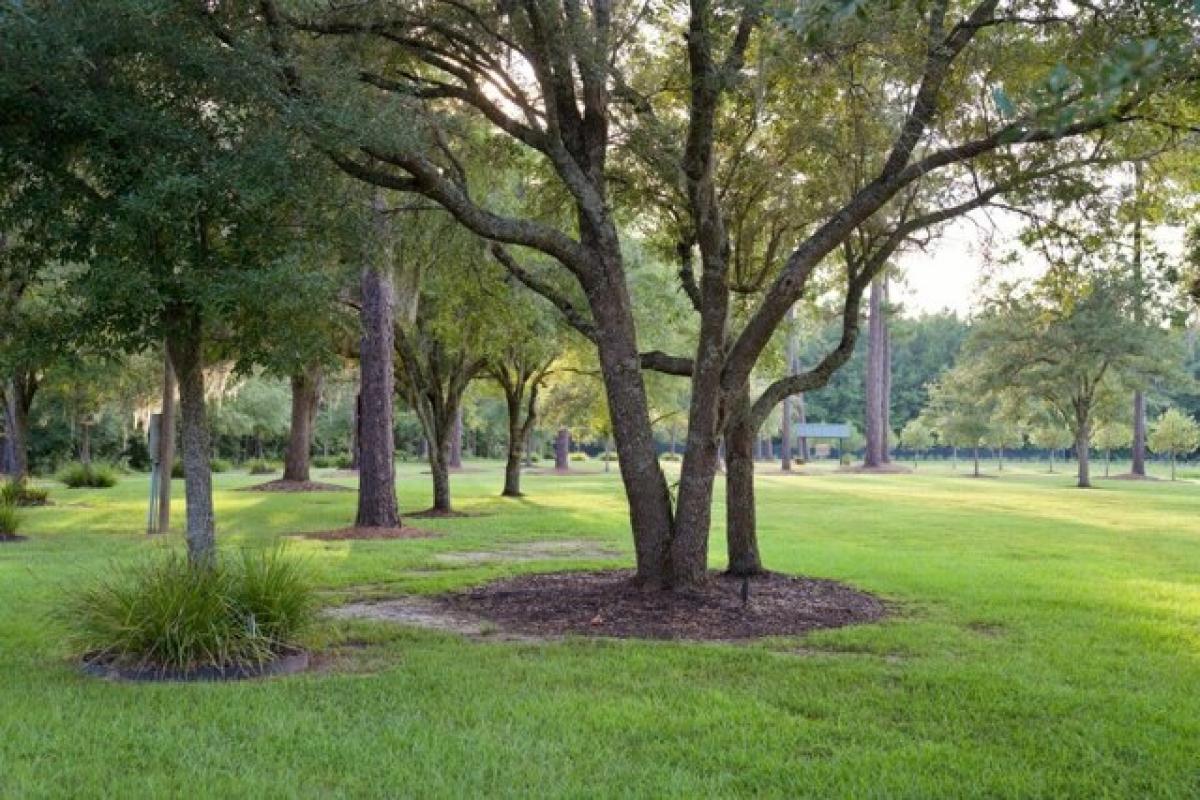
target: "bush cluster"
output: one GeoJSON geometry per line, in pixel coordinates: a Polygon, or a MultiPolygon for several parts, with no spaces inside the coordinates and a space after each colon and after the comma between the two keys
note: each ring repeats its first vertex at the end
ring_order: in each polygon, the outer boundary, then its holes
{"type": "Polygon", "coordinates": [[[257,459],[246,462],[245,468],[250,475],[269,475],[279,471],[279,465],[273,462],[263,459],[257,459]]]}
{"type": "Polygon", "coordinates": [[[661,458],[662,461],[671,462],[679,462],[683,459],[679,454],[667,452],[662,455],[661,458]]]}
{"type": "Polygon", "coordinates": [[[7,505],[17,507],[42,506],[48,502],[48,490],[31,486],[26,478],[7,480],[0,484],[0,505],[7,505]]]}
{"type": "Polygon", "coordinates": [[[110,465],[97,463],[89,464],[84,464],[80,462],[74,462],[62,468],[57,475],[57,480],[63,483],[70,488],[110,488],[118,483],[117,470],[110,465]]]}
{"type": "Polygon", "coordinates": [[[70,633],[71,643],[89,656],[121,666],[186,670],[204,667],[228,668],[262,665],[295,645],[299,633],[313,621],[316,607],[315,596],[299,563],[276,551],[245,553],[238,559],[223,555],[211,569],[191,566],[184,555],[175,552],[112,570],[92,584],[75,592],[58,614],[70,633]]]}
{"type": "Polygon", "coordinates": [[[580,451],[569,453],[569,460],[576,462],[585,462],[591,460],[587,453],[580,451]]]}

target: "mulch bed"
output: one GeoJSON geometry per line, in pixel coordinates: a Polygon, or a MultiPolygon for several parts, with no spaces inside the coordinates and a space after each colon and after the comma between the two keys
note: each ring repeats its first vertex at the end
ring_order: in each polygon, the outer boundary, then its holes
{"type": "Polygon", "coordinates": [[[480,515],[454,510],[443,510],[431,508],[420,511],[403,514],[406,518],[423,519],[465,518],[480,515]]]}
{"type": "Polygon", "coordinates": [[[860,465],[856,466],[846,466],[840,467],[837,471],[841,473],[862,474],[905,474],[914,472],[912,468],[896,464],[889,464],[872,467],[868,467],[860,465]]]}
{"type": "Polygon", "coordinates": [[[312,533],[296,534],[307,539],[329,541],[367,540],[386,540],[436,538],[439,534],[412,527],[405,526],[400,528],[368,527],[350,527],[336,530],[312,533]]]}
{"type": "Polygon", "coordinates": [[[313,481],[294,481],[279,479],[265,483],[243,488],[242,491],[293,493],[318,492],[339,492],[352,491],[349,487],[328,483],[313,481]]]}
{"type": "Polygon", "coordinates": [[[506,631],[538,636],[587,635],[604,637],[725,641],[801,634],[814,630],[877,621],[888,613],[887,605],[878,598],[834,581],[768,573],[749,579],[748,602],[742,603],[743,579],[713,572],[703,588],[690,592],[645,590],[633,584],[630,570],[525,575],[439,598],[447,608],[488,620],[506,631]]]}

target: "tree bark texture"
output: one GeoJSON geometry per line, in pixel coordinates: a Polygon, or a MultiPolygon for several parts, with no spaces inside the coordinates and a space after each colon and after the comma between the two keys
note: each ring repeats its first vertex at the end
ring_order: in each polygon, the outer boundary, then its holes
{"type": "Polygon", "coordinates": [[[360,314],[362,330],[360,350],[360,370],[361,380],[359,426],[360,476],[356,525],[362,527],[398,527],[401,523],[396,497],[395,486],[393,401],[394,397],[394,291],[385,265],[380,267],[369,266],[362,271],[361,280],[362,305],[360,314]]]}
{"type": "MultiPolygon", "coordinates": [[[[186,539],[189,563],[198,568],[211,568],[216,562],[215,522],[212,495],[210,460],[211,446],[206,413],[202,350],[202,330],[198,312],[192,308],[182,308],[175,311],[167,341],[171,360],[179,384],[180,408],[181,451],[185,481],[186,515],[186,539]]],[[[165,480],[169,480],[171,465],[165,464],[165,480]]]]}
{"type": "Polygon", "coordinates": [[[564,426],[558,429],[555,440],[555,469],[559,471],[568,471],[570,463],[570,434],[569,429],[564,426]]]}
{"type": "Polygon", "coordinates": [[[1139,390],[1134,393],[1133,402],[1133,433],[1131,473],[1142,477],[1146,476],[1146,452],[1147,432],[1145,398],[1144,392],[1139,390]]]}
{"type": "Polygon", "coordinates": [[[757,437],[749,413],[750,401],[748,385],[731,404],[729,420],[725,428],[726,484],[726,505],[728,572],[733,575],[744,576],[758,574],[762,569],[756,533],[756,521],[753,446],[757,437]]]}
{"type": "Polygon", "coordinates": [[[315,421],[321,394],[322,376],[320,367],[312,366],[291,376],[291,416],[288,445],[285,452],[283,477],[284,481],[306,482],[310,480],[311,449],[313,444],[315,421]]]}
{"type": "Polygon", "coordinates": [[[885,458],[886,449],[885,418],[886,400],[884,396],[885,384],[886,333],[883,307],[884,281],[880,278],[872,282],[869,299],[869,313],[866,368],[865,373],[865,443],[864,467],[879,467],[886,463],[885,458]]]}
{"type": "Polygon", "coordinates": [[[8,470],[15,478],[23,478],[29,474],[28,442],[29,438],[29,414],[38,386],[37,377],[31,373],[21,371],[7,381],[4,388],[5,441],[5,463],[8,470]]]}

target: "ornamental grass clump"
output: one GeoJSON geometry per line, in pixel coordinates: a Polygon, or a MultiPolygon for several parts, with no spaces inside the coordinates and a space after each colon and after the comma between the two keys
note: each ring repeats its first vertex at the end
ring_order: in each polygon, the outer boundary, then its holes
{"type": "Polygon", "coordinates": [[[2,502],[0,502],[0,540],[16,539],[22,520],[16,505],[2,502]]]}
{"type": "Polygon", "coordinates": [[[116,471],[112,466],[105,464],[86,464],[79,462],[74,462],[61,469],[57,475],[57,480],[63,483],[70,488],[109,488],[115,486],[118,480],[116,471]]]}
{"type": "Polygon", "coordinates": [[[294,649],[300,633],[311,623],[315,613],[315,596],[299,563],[276,551],[221,556],[210,568],[193,567],[182,554],[173,552],[114,570],[74,593],[58,615],[69,630],[71,643],[85,654],[86,660],[127,668],[189,671],[203,668],[232,669],[261,666],[294,649]]]}
{"type": "Polygon", "coordinates": [[[30,486],[26,478],[7,480],[0,484],[0,505],[7,505],[19,507],[40,506],[46,505],[48,501],[48,490],[42,489],[30,486]]]}

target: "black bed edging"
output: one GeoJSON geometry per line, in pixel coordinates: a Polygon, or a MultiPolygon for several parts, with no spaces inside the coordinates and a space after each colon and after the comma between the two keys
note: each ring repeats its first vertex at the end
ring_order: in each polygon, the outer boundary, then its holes
{"type": "Polygon", "coordinates": [[[309,665],[308,651],[298,650],[282,654],[272,660],[261,665],[240,665],[221,668],[210,666],[184,670],[152,666],[132,667],[120,667],[99,659],[84,659],[80,669],[87,675],[110,680],[136,682],[196,682],[233,681],[294,674],[307,669],[309,665]]]}

